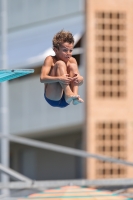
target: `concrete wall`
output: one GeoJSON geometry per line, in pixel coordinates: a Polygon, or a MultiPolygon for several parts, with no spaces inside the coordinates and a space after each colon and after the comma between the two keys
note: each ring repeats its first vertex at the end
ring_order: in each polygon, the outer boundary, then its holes
{"type": "MultiPolygon", "coordinates": [[[[54,108],[48,105],[44,99],[44,87],[39,80],[39,75],[26,77],[14,80],[9,82],[9,100],[10,124],[9,133],[12,134],[21,135],[29,137],[38,137],[40,140],[42,136],[50,135],[55,138],[47,139],[47,141],[76,148],[81,148],[81,131],[84,120],[84,106],[83,104],[76,106],[70,105],[69,107],[62,109],[54,108]],[[57,137],[58,133],[62,136],[57,137]],[[67,137],[66,131],[68,133],[67,137]]],[[[8,10],[8,53],[11,52],[10,57],[8,54],[8,63],[11,64],[11,58],[16,61],[19,53],[21,58],[20,61],[22,69],[24,66],[25,59],[24,55],[27,54],[25,47],[29,52],[33,51],[39,46],[39,52],[33,56],[40,54],[41,48],[39,45],[38,41],[30,44],[26,44],[23,51],[22,50],[24,35],[26,41],[29,41],[29,33],[34,39],[33,29],[37,33],[37,37],[40,37],[40,31],[39,27],[47,25],[50,21],[55,26],[51,25],[51,32],[53,32],[59,21],[64,19],[64,29],[66,26],[66,21],[73,17],[82,15],[84,8],[83,0],[17,0],[7,0],[8,10]],[[16,53],[13,52],[16,47],[16,53]],[[17,46],[17,40],[19,45],[21,46],[17,46]]],[[[34,179],[58,179],[81,178],[81,166],[79,158],[72,157],[67,155],[58,154],[54,152],[44,151],[38,149],[16,144],[11,144],[11,158],[10,160],[12,168],[34,179]]],[[[84,85],[79,88],[79,93],[84,99],[84,85]]],[[[14,61],[10,68],[18,68],[18,62],[15,66],[14,61]]],[[[84,70],[81,66],[80,70],[82,75],[84,75],[84,70]]],[[[73,29],[79,30],[78,26],[75,27],[72,25],[73,29]]],[[[81,21],[77,22],[83,25],[81,21]]],[[[80,32],[75,31],[75,34],[80,32]]],[[[29,67],[27,63],[26,67],[29,67]]]]}
{"type": "MultiPolygon", "coordinates": [[[[45,150],[40,149],[12,143],[11,146],[11,168],[12,168],[29,177],[35,180],[54,180],[83,178],[83,167],[82,158],[65,154],[63,154],[51,151],[45,150]]],[[[68,147],[81,149],[82,143],[82,134],[80,130],[76,132],[67,132],[66,134],[53,136],[51,137],[40,138],[41,142],[42,141],[48,142],[68,147]]]]}
{"type": "Polygon", "coordinates": [[[34,26],[38,24],[43,23],[49,20],[54,20],[64,16],[71,15],[76,14],[74,13],[82,12],[83,10],[83,0],[72,0],[74,1],[68,0],[50,0],[52,1],[46,0],[20,0],[8,0],[8,24],[9,30],[14,30],[19,28],[23,28],[27,26],[34,26]]]}

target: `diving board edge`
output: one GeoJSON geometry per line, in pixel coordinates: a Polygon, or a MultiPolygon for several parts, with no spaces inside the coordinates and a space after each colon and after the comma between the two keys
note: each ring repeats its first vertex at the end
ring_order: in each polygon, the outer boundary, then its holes
{"type": "Polygon", "coordinates": [[[32,73],[34,73],[34,69],[9,69],[11,70],[7,69],[1,69],[0,72],[0,83],[6,81],[12,80],[23,76],[28,75],[32,73]]]}

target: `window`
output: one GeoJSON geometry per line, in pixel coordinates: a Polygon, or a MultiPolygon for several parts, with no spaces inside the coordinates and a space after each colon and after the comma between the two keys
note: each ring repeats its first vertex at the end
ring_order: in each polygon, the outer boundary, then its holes
{"type": "Polygon", "coordinates": [[[96,67],[96,94],[98,98],[122,98],[126,96],[126,17],[125,13],[120,13],[112,12],[108,13],[104,12],[97,12],[96,15],[96,61],[95,59],[96,67]]]}
{"type": "MultiPolygon", "coordinates": [[[[96,153],[99,154],[107,156],[121,159],[126,160],[126,123],[124,122],[108,122],[104,123],[97,123],[96,126],[96,153]]],[[[105,162],[96,160],[96,178],[118,178],[123,178],[125,177],[127,172],[125,167],[122,165],[117,164],[113,163],[105,162]]]]}

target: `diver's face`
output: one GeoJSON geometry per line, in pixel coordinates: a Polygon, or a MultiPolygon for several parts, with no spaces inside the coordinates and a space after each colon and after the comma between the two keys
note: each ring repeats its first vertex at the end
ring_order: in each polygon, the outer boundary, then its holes
{"type": "Polygon", "coordinates": [[[71,44],[67,42],[66,42],[60,45],[58,51],[57,49],[56,55],[57,57],[65,62],[67,62],[70,58],[72,55],[72,53],[74,45],[72,42],[71,44]]]}

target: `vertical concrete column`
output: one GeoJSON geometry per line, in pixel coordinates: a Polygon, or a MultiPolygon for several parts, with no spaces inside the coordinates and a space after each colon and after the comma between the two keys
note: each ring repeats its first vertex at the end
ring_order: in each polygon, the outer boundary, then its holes
{"type": "MultiPolygon", "coordinates": [[[[8,110],[8,82],[3,82],[5,83],[1,83],[0,88],[0,133],[4,135],[10,134],[9,133],[9,129],[8,110]]],[[[7,1],[5,0],[1,0],[1,8],[0,12],[1,16],[1,63],[1,69],[5,69],[9,68],[7,66],[7,1]]],[[[4,137],[1,141],[1,164],[6,167],[10,166],[9,165],[9,141],[5,138],[4,137]]],[[[5,183],[9,181],[9,177],[5,174],[2,174],[1,177],[1,181],[5,183]]],[[[3,188],[2,193],[7,195],[9,194],[9,190],[3,188]]]]}

